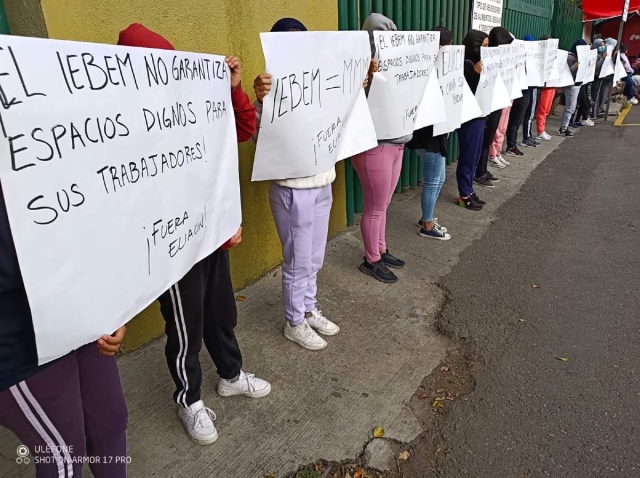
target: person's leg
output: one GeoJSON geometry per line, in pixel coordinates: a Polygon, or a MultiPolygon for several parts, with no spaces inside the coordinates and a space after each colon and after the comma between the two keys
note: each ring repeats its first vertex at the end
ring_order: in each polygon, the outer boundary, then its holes
{"type": "Polygon", "coordinates": [[[536,125],[539,136],[546,132],[546,122],[547,118],[550,113],[554,97],[555,97],[555,88],[544,88],[541,94],[540,100],[538,108],[536,115],[536,125]]]}
{"type": "Polygon", "coordinates": [[[363,211],[361,219],[361,232],[364,244],[366,260],[371,264],[381,261],[379,246],[381,234],[381,221],[386,209],[387,202],[388,186],[392,172],[392,158],[388,157],[389,150],[384,146],[379,146],[354,157],[352,162],[361,182],[363,193],[363,211]]]}
{"type": "MultiPolygon", "coordinates": [[[[0,425],[12,431],[26,447],[24,455],[36,463],[36,473],[38,478],[64,478],[72,476],[82,477],[82,457],[86,456],[87,440],[85,430],[83,406],[76,352],[71,352],[30,378],[0,392],[0,425]]],[[[113,476],[119,478],[124,477],[126,467],[122,466],[119,470],[115,469],[113,476]]],[[[108,391],[102,383],[96,392],[108,391]]],[[[101,377],[97,376],[96,380],[100,381],[101,377]]]]}
{"type": "Polygon", "coordinates": [[[537,107],[538,97],[538,88],[530,88],[530,100],[528,104],[523,122],[523,142],[524,142],[530,139],[532,135],[532,127],[533,121],[537,107]]]}
{"type": "Polygon", "coordinates": [[[126,433],[128,418],[128,411],[121,384],[117,365],[114,357],[105,357],[99,354],[95,344],[91,343],[79,349],[76,354],[78,366],[80,388],[86,433],[87,455],[105,458],[98,463],[90,463],[90,468],[95,478],[125,478],[127,465],[126,433]]]}
{"type": "Polygon", "coordinates": [[[527,90],[523,92],[523,96],[517,99],[513,102],[509,117],[507,128],[507,149],[514,149],[517,145],[517,137],[519,128],[523,121],[524,116],[530,97],[527,90]]]}
{"type": "Polygon", "coordinates": [[[599,108],[598,114],[602,114],[606,113],[606,105],[609,100],[609,96],[611,89],[613,85],[613,78],[606,78],[601,80],[600,97],[597,103],[599,108]]]}
{"type": "Polygon", "coordinates": [[[502,110],[498,110],[493,112],[488,116],[484,132],[482,138],[482,142],[481,153],[475,173],[475,178],[481,178],[488,172],[487,168],[490,148],[494,140],[496,132],[498,128],[502,112],[502,110]]]}
{"type": "Polygon", "coordinates": [[[634,88],[634,86],[631,75],[624,77],[623,80],[625,83],[624,93],[627,99],[627,100],[631,100],[635,95],[634,88]]]}
{"type": "Polygon", "coordinates": [[[565,108],[561,120],[561,131],[566,130],[576,109],[580,87],[578,86],[569,86],[564,89],[566,103],[565,108]]]}
{"type": "Polygon", "coordinates": [[[386,145],[386,154],[391,164],[390,177],[383,179],[387,183],[382,187],[386,187],[386,202],[384,210],[381,216],[380,230],[378,244],[378,248],[381,254],[387,251],[386,234],[387,211],[391,202],[401,175],[404,151],[404,145],[386,145]]]}
{"type": "Polygon", "coordinates": [[[478,118],[462,124],[461,128],[458,132],[459,148],[460,153],[457,166],[456,175],[460,197],[463,199],[467,198],[473,194],[473,177],[481,151],[484,127],[486,122],[486,118],[478,118]]]}
{"type": "Polygon", "coordinates": [[[332,203],[333,202],[331,185],[327,185],[318,189],[315,204],[313,209],[314,215],[312,239],[311,273],[307,282],[307,287],[304,302],[306,314],[314,311],[317,307],[317,277],[325,258],[329,227],[329,222],[332,203]]]}
{"type": "Polygon", "coordinates": [[[423,164],[423,172],[424,176],[423,183],[423,188],[421,196],[421,201],[423,228],[428,231],[432,230],[434,226],[434,209],[445,180],[446,170],[446,159],[438,153],[423,150],[419,150],[418,154],[423,164]]]}
{"type": "Polygon", "coordinates": [[[173,398],[178,405],[186,408],[200,400],[202,377],[199,355],[202,343],[204,315],[204,299],[210,258],[206,258],[193,266],[191,270],[177,283],[159,297],[162,315],[166,323],[165,330],[167,337],[165,352],[168,368],[176,386],[173,398]]]}
{"type": "Polygon", "coordinates": [[[317,191],[313,189],[293,189],[272,183],[269,190],[271,206],[276,226],[282,246],[283,259],[282,270],[282,279],[283,299],[286,318],[293,327],[305,321],[305,296],[307,292],[308,281],[312,274],[312,266],[314,218],[314,213],[317,191]]]}

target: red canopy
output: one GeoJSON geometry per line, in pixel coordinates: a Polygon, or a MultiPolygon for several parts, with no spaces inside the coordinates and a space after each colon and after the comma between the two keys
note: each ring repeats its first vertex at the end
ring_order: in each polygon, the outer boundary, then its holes
{"type": "MultiPolygon", "coordinates": [[[[624,4],[624,0],[583,0],[583,4],[582,8],[584,13],[584,17],[585,21],[610,18],[615,17],[621,17],[624,4]]],[[[640,12],[640,0],[630,0],[629,14],[636,12],[640,12]]]]}

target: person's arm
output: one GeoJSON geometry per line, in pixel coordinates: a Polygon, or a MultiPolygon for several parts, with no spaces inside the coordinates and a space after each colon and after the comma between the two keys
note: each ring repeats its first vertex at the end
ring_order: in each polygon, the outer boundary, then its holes
{"type": "Polygon", "coordinates": [[[251,103],[247,94],[242,89],[242,85],[238,85],[231,93],[232,103],[234,111],[237,133],[237,142],[245,142],[252,138],[256,131],[256,109],[251,103]]]}
{"type": "Polygon", "coordinates": [[[258,138],[261,121],[261,118],[263,110],[263,100],[270,93],[272,82],[272,74],[264,73],[254,79],[254,90],[257,100],[254,104],[256,113],[255,112],[256,122],[256,129],[253,138],[254,142],[257,142],[258,138]]]}

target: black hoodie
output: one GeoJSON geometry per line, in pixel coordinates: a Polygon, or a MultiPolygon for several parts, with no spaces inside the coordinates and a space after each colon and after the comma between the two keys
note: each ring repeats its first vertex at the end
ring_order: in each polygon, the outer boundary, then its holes
{"type": "Polygon", "coordinates": [[[471,29],[462,42],[465,47],[465,57],[464,72],[465,78],[472,92],[475,94],[480,80],[480,75],[474,71],[474,67],[481,59],[481,50],[482,44],[488,37],[487,33],[471,29]]]}

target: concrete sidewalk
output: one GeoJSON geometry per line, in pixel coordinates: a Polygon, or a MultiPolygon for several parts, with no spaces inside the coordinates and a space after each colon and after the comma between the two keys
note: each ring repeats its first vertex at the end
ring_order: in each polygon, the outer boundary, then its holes
{"type": "MultiPolygon", "coordinates": [[[[492,172],[503,180],[493,189],[478,188],[478,193],[489,203],[482,212],[471,212],[456,206],[455,163],[447,169],[448,177],[435,214],[453,235],[448,243],[421,238],[415,225],[421,215],[419,190],[396,196],[388,213],[388,245],[393,254],[407,261],[407,267],[399,272],[400,282],[391,286],[379,283],[357,271],[364,255],[359,231],[354,227],[329,243],[326,264],[320,275],[319,299],[323,312],[342,327],[339,335],[328,338],[329,346],[321,352],[306,351],[282,337],[283,315],[279,270],[240,293],[246,300],[238,303],[239,319],[237,335],[245,357],[245,369],[273,382],[273,393],[262,400],[218,397],[215,391],[217,378],[209,356],[203,353],[203,400],[218,416],[216,423],[221,438],[210,447],[202,447],[190,442],[179,423],[171,396],[174,389],[163,356],[164,338],[122,357],[119,363],[130,411],[129,448],[132,461],[129,470],[130,477],[193,477],[260,478],[269,473],[281,477],[303,465],[320,458],[335,460],[352,459],[361,452],[374,426],[384,426],[387,436],[408,443],[423,430],[406,404],[423,379],[443,360],[450,344],[433,330],[434,318],[444,302],[444,294],[435,283],[456,264],[459,254],[486,230],[494,219],[494,210],[516,194],[533,169],[564,139],[554,136],[552,141],[536,149],[525,148],[525,158],[508,158],[513,166],[492,172]]],[[[33,467],[15,464],[17,439],[0,429],[0,477],[34,477],[33,467]]],[[[559,117],[550,117],[549,131],[557,131],[559,117]]]]}

